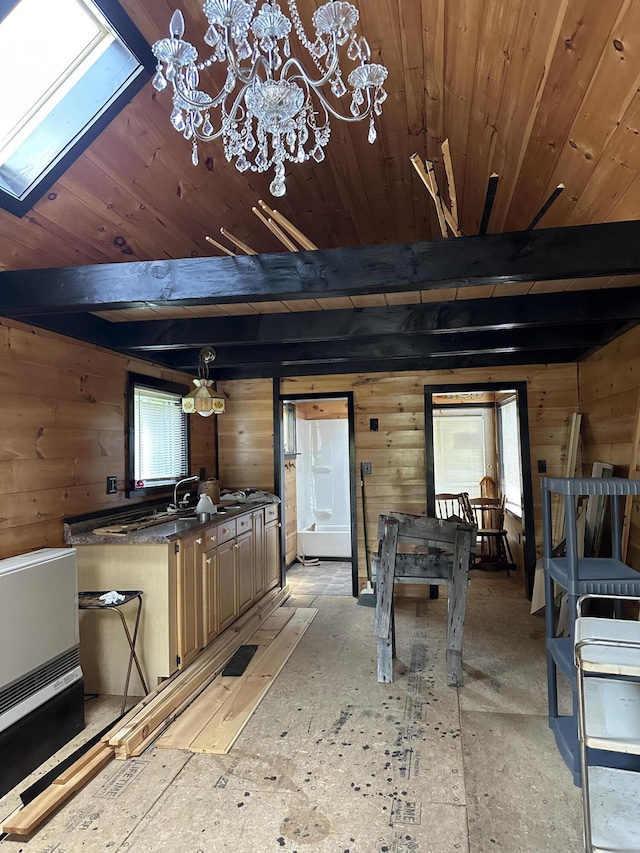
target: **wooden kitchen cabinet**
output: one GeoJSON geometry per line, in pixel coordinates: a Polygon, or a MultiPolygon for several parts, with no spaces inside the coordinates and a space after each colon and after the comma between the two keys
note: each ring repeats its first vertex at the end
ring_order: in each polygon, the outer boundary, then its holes
{"type": "Polygon", "coordinates": [[[252,604],[254,600],[254,582],[253,535],[251,530],[237,537],[235,548],[236,550],[236,564],[238,588],[238,601],[240,614],[246,611],[252,604]]]}
{"type": "Polygon", "coordinates": [[[253,525],[251,513],[237,518],[236,562],[239,614],[244,612],[252,605],[254,598],[254,558],[253,525]]]}
{"type": "MultiPolygon", "coordinates": [[[[268,591],[279,583],[279,509],[277,505],[267,505],[230,518],[220,518],[179,540],[144,544],[134,540],[100,544],[77,544],[79,589],[140,589],[143,593],[143,607],[137,649],[148,683],[153,686],[176,670],[188,666],[198,653],[268,591]]],[[[81,618],[81,660],[88,692],[121,693],[128,652],[125,635],[118,620],[81,618]]],[[[139,689],[136,671],[132,673],[132,691],[139,689]]],[[[134,612],[124,614],[132,631],[134,612]]]]}
{"type": "Polygon", "coordinates": [[[203,536],[199,535],[180,540],[177,544],[177,570],[176,574],[177,586],[176,604],[177,608],[177,637],[178,643],[177,654],[179,667],[183,668],[193,661],[204,645],[203,634],[203,601],[202,556],[203,536]]]}
{"type": "Polygon", "coordinates": [[[202,573],[203,615],[202,622],[203,646],[207,646],[219,634],[219,618],[217,602],[218,597],[217,588],[218,567],[217,536],[208,529],[205,533],[203,546],[204,550],[202,557],[202,573]]]}
{"type": "Polygon", "coordinates": [[[252,512],[253,551],[253,577],[254,597],[257,601],[266,591],[265,553],[264,532],[264,511],[262,508],[252,512]]]}
{"type": "Polygon", "coordinates": [[[218,546],[217,553],[217,577],[216,582],[218,622],[218,631],[221,632],[234,622],[239,614],[237,584],[236,553],[236,543],[234,538],[218,546]]]}
{"type": "Polygon", "coordinates": [[[265,592],[269,590],[280,583],[280,526],[278,508],[277,504],[272,504],[265,507],[264,549],[265,579],[265,592]]]}

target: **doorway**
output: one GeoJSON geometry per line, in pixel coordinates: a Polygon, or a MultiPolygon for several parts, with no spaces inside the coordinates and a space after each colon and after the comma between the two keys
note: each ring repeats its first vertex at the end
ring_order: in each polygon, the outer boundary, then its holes
{"type": "Polygon", "coordinates": [[[343,392],[329,395],[289,395],[280,397],[282,439],[280,443],[283,520],[283,550],[285,575],[298,594],[358,594],[355,459],[355,424],[352,392],[343,392]]]}
{"type": "Polygon", "coordinates": [[[477,384],[425,386],[425,434],[427,515],[436,516],[436,494],[442,492],[467,492],[470,497],[503,496],[506,506],[507,530],[515,552],[519,554],[524,571],[528,598],[532,596],[536,557],[530,458],[526,382],[477,384]]]}

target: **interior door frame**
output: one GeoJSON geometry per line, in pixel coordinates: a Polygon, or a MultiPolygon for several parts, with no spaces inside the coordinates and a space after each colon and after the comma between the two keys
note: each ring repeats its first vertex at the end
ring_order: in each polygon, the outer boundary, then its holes
{"type": "Polygon", "coordinates": [[[283,408],[284,402],[339,399],[347,401],[350,516],[351,558],[352,572],[352,595],[357,598],[359,594],[358,575],[359,556],[358,551],[357,520],[357,493],[355,431],[355,414],[354,391],[346,391],[316,393],[282,394],[280,387],[280,381],[277,377],[274,381],[274,451],[275,467],[274,474],[275,492],[281,499],[280,553],[281,557],[281,584],[284,585],[286,574],[286,529],[284,485],[284,452],[282,428],[283,408]]]}
{"type": "Polygon", "coordinates": [[[495,392],[514,389],[517,395],[523,503],[523,551],[527,598],[532,598],[536,563],[535,525],[533,507],[533,489],[532,484],[528,413],[527,386],[526,381],[514,381],[509,380],[502,382],[467,383],[424,385],[425,438],[425,460],[427,516],[435,517],[435,477],[433,447],[434,434],[433,425],[433,416],[434,410],[433,395],[469,392],[495,392]]]}

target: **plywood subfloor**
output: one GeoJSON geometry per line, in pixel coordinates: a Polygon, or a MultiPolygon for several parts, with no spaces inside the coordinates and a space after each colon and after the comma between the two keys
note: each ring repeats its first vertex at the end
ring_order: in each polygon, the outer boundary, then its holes
{"type": "Polygon", "coordinates": [[[291,607],[312,606],[320,610],[273,686],[247,724],[228,755],[195,754],[185,750],[148,749],[140,758],[111,764],[30,839],[0,841],[0,853],[76,853],[107,849],[113,853],[295,853],[564,853],[580,851],[581,797],[558,753],[546,719],[544,619],[530,615],[526,598],[499,597],[500,587],[512,593],[510,578],[472,579],[465,632],[464,687],[458,691],[446,686],[444,655],[445,601],[397,600],[398,657],[394,683],[377,684],[375,640],[372,636],[374,610],[343,596],[293,597],[291,607]]]}

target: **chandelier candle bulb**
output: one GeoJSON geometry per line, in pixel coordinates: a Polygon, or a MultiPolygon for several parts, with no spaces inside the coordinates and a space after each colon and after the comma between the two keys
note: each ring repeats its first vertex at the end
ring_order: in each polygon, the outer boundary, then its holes
{"type": "Polygon", "coordinates": [[[368,139],[372,144],[377,136],[373,115],[380,115],[387,96],[384,86],[388,73],[386,66],[370,62],[371,50],[367,40],[356,32],[360,12],[352,3],[335,0],[323,4],[313,13],[314,42],[307,37],[295,0],[287,0],[288,18],[277,2],[265,2],[256,13],[258,0],[206,0],[202,9],[209,24],[203,39],[213,52],[201,62],[195,47],[184,39],[184,17],[178,9],[171,18],[168,38],[157,41],[152,48],[158,63],[152,84],[160,92],[171,84],[173,95],[172,126],[192,143],[192,163],[198,165],[198,143],[222,138],[225,157],[240,171],[265,172],[273,167],[274,177],[270,185],[271,194],[278,197],[286,193],[285,162],[303,162],[312,158],[320,164],[330,137],[330,115],[347,123],[369,119],[368,139]],[[221,89],[213,96],[200,89],[200,74],[216,62],[226,63],[226,79],[221,89]],[[290,36],[292,29],[315,67],[312,74],[291,52],[290,36]],[[352,92],[348,116],[331,104],[329,90],[337,100],[352,92]],[[340,63],[340,48],[347,43],[346,57],[356,65],[345,78],[340,63]]]}

